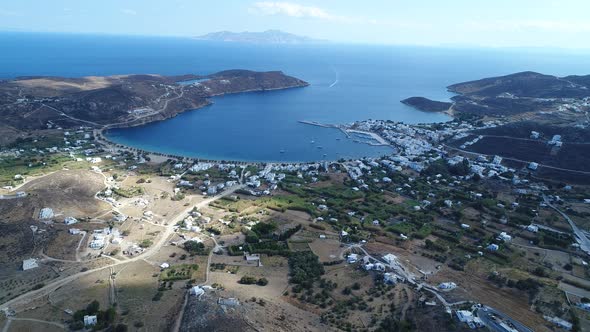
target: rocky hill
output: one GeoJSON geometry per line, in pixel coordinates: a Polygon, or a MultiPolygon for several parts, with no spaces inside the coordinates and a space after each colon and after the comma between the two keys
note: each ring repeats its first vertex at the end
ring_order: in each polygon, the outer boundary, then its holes
{"type": "Polygon", "coordinates": [[[452,104],[453,103],[447,102],[434,101],[427,98],[421,97],[411,97],[400,101],[404,104],[425,112],[443,112],[448,111],[452,104]]]}
{"type": "MultiPolygon", "coordinates": [[[[559,77],[532,72],[522,72],[504,76],[495,77],[460,83],[449,86],[448,90],[457,94],[452,99],[452,111],[456,116],[479,117],[502,117],[521,116],[525,114],[536,116],[553,112],[559,109],[572,108],[581,114],[586,108],[584,99],[590,97],[590,76],[577,76],[559,77]]],[[[446,103],[429,100],[421,97],[414,97],[403,100],[402,102],[422,110],[439,110],[447,107],[446,103]]]]}
{"type": "Polygon", "coordinates": [[[540,98],[580,98],[590,96],[590,76],[574,76],[562,78],[533,72],[522,72],[509,75],[498,77],[487,78],[479,80],[455,84],[448,87],[449,91],[464,95],[468,95],[474,97],[485,98],[496,97],[503,94],[519,97],[540,98]]]}

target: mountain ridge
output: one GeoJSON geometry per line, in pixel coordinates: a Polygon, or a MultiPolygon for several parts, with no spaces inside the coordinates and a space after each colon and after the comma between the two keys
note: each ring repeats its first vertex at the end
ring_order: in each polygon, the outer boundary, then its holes
{"type": "Polygon", "coordinates": [[[273,29],[260,32],[252,32],[246,31],[242,32],[222,31],[214,32],[195,37],[193,39],[211,41],[234,42],[252,43],[261,44],[299,44],[322,43],[327,41],[315,39],[305,36],[301,36],[279,30],[271,30],[273,29]]]}

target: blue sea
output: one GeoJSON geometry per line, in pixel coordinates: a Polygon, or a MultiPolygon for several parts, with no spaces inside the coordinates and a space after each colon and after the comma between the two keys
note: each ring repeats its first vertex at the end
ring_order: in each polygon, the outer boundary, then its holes
{"type": "Polygon", "coordinates": [[[112,141],[148,150],[208,159],[254,161],[309,161],[384,155],[393,152],[389,147],[377,147],[348,140],[340,131],[301,124],[300,120],[339,124],[368,119],[378,119],[417,123],[449,121],[446,115],[420,112],[401,104],[400,100],[413,96],[423,96],[439,100],[448,100],[452,95],[445,90],[447,85],[464,81],[528,70],[561,76],[590,73],[590,58],[587,53],[559,50],[447,48],[332,44],[320,45],[258,45],[196,41],[188,38],[138,37],[95,35],[12,33],[0,33],[0,79],[29,75],[78,76],[147,73],[169,75],[188,74],[208,74],[227,69],[280,70],[310,83],[310,87],[277,91],[229,95],[213,98],[213,105],[181,114],[175,118],[138,127],[112,130],[107,133],[112,141]]]}

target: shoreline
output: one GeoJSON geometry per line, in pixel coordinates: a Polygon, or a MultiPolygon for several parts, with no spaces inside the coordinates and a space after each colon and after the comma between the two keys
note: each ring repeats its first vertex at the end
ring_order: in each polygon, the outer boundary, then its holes
{"type": "MultiPolygon", "coordinates": [[[[120,129],[136,127],[167,120],[176,117],[177,115],[191,111],[197,111],[203,108],[214,104],[213,100],[207,99],[205,103],[195,108],[187,109],[180,111],[168,116],[159,113],[122,123],[108,124],[94,130],[93,131],[95,139],[107,150],[112,152],[121,151],[143,154],[153,159],[160,159],[164,158],[181,160],[194,163],[204,162],[211,163],[231,163],[241,165],[263,165],[271,163],[276,164],[311,164],[329,162],[327,163],[336,162],[343,158],[327,159],[321,159],[309,161],[267,160],[243,160],[227,158],[212,159],[195,156],[190,156],[181,154],[161,152],[144,148],[136,147],[111,140],[107,135],[108,130],[113,129],[120,129]]],[[[326,128],[338,129],[346,138],[360,144],[365,144],[372,147],[388,147],[392,149],[392,153],[397,153],[397,148],[377,134],[372,132],[367,132],[349,129],[344,125],[326,124],[315,121],[302,120],[298,120],[299,123],[326,128]],[[371,137],[376,142],[368,142],[354,139],[352,135],[356,133],[365,134],[371,137]]],[[[244,93],[272,91],[306,87],[311,84],[295,85],[278,88],[264,89],[252,89],[236,92],[214,94],[209,97],[211,98],[244,93]]],[[[454,117],[453,110],[451,105],[450,110],[436,113],[443,113],[449,116],[451,122],[454,117]]],[[[371,157],[369,155],[355,158],[347,157],[344,159],[348,160],[371,157]]]]}
{"type": "MultiPolygon", "coordinates": [[[[265,161],[254,161],[231,159],[212,159],[181,155],[173,153],[169,153],[159,152],[131,146],[126,144],[116,142],[109,139],[103,132],[108,129],[129,128],[133,126],[119,127],[108,128],[104,127],[98,130],[94,135],[96,140],[107,149],[112,152],[117,150],[122,151],[134,152],[156,157],[160,158],[165,157],[188,161],[195,163],[199,162],[218,163],[223,162],[244,165],[262,165],[271,163],[274,164],[311,164],[328,162],[329,163],[337,162],[341,158],[335,159],[325,159],[309,161],[263,160],[265,161]],[[96,134],[100,134],[100,138],[96,134]]],[[[300,120],[299,123],[316,126],[324,128],[336,129],[345,135],[345,138],[357,143],[375,147],[388,147],[392,149],[392,153],[396,153],[396,148],[376,133],[351,129],[347,129],[344,125],[338,125],[324,124],[313,121],[300,120]],[[375,142],[367,142],[353,139],[352,135],[350,135],[355,133],[366,134],[375,140],[375,142]]],[[[347,160],[356,159],[354,158],[344,158],[347,160]]],[[[364,156],[359,158],[366,158],[370,156],[364,156]]]]}

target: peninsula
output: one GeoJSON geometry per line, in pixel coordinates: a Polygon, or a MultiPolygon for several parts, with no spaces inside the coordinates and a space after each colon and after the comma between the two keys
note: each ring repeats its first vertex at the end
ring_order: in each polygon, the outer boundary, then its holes
{"type": "Polygon", "coordinates": [[[453,103],[446,102],[434,101],[427,98],[421,97],[411,97],[400,101],[404,104],[415,108],[421,111],[428,112],[443,112],[448,111],[452,104],[453,103]]]}
{"type": "Polygon", "coordinates": [[[190,74],[178,76],[148,75],[135,75],[95,76],[75,78],[53,77],[21,77],[10,80],[0,81],[0,104],[4,106],[0,111],[0,145],[8,144],[20,137],[27,137],[36,132],[60,128],[69,129],[84,126],[95,128],[107,128],[133,126],[166,119],[188,110],[198,109],[211,103],[210,97],[227,94],[304,87],[310,84],[302,80],[286,75],[280,71],[258,72],[243,70],[230,70],[203,76],[190,74]]]}

